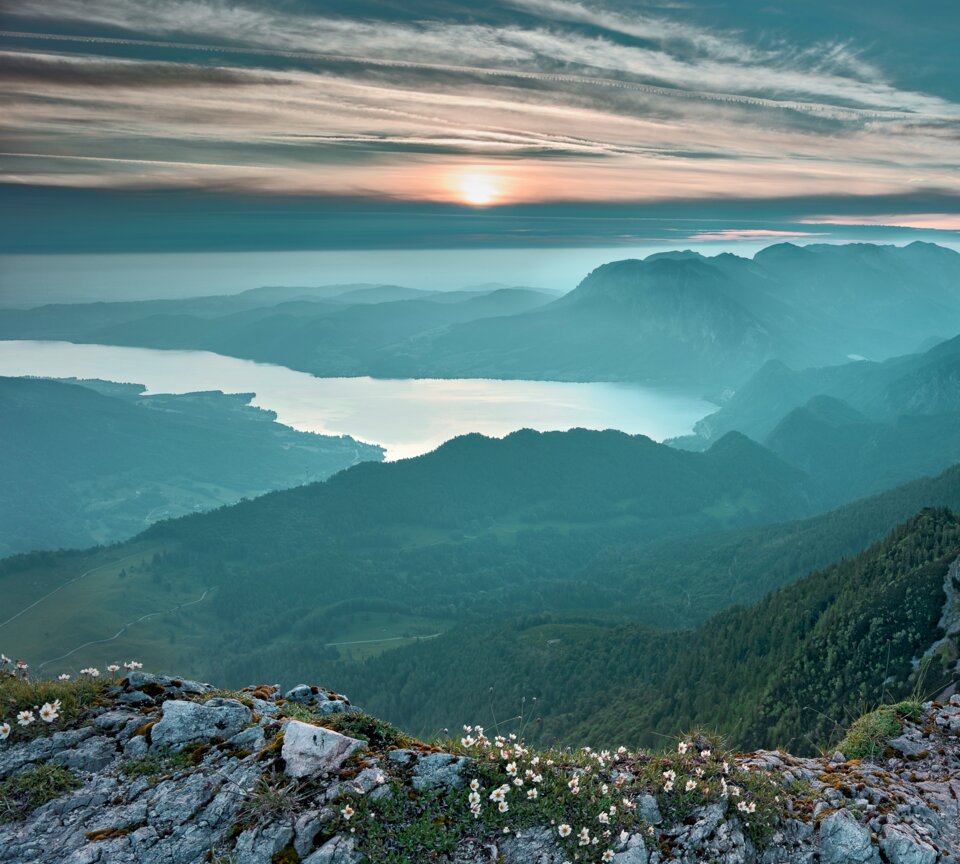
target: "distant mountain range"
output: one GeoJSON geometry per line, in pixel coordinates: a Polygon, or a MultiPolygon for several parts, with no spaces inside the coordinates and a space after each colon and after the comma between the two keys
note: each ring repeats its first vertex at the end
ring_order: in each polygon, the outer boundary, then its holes
{"type": "Polygon", "coordinates": [[[819,479],[824,496],[866,494],[922,475],[936,473],[960,460],[960,337],[954,337],[920,354],[903,355],[880,363],[864,361],[794,371],[779,361],[769,361],[715,413],[696,423],[695,434],[670,442],[684,448],[703,449],[734,429],[762,443],[786,461],[819,479]]]}
{"type": "Polygon", "coordinates": [[[383,449],[347,438],[301,433],[275,422],[276,414],[248,406],[252,394],[227,396],[219,392],[144,396],[140,386],[91,381],[76,382],[0,377],[0,555],[50,548],[83,547],[126,539],[159,520],[209,509],[273,490],[320,480],[361,460],[382,460],[383,449]]]}
{"type": "Polygon", "coordinates": [[[246,358],[275,362],[318,375],[372,375],[384,377],[474,377],[636,381],[713,393],[740,386],[767,361],[776,360],[798,368],[840,363],[854,355],[880,360],[903,354],[960,331],[960,253],[918,241],[902,248],[867,244],[797,246],[787,243],[769,247],[750,259],[724,254],[709,258],[687,250],[610,263],[594,270],[563,298],[530,289],[487,286],[460,292],[425,292],[389,285],[259,289],[229,298],[45,307],[0,311],[0,338],[41,338],[165,348],[200,348],[246,358]]]}

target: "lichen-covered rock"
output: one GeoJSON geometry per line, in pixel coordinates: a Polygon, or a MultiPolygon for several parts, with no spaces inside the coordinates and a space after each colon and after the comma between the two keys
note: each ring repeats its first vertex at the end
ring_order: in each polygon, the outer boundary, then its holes
{"type": "Polygon", "coordinates": [[[355,752],[365,746],[363,742],[331,730],[291,719],[284,728],[284,739],[282,747],[282,756],[285,762],[285,771],[290,777],[297,778],[328,774],[336,770],[355,752]]]}
{"type": "Polygon", "coordinates": [[[170,700],[163,702],[162,717],[151,729],[152,746],[179,749],[189,744],[209,741],[216,738],[226,739],[240,732],[252,719],[251,710],[238,701],[229,699],[212,699],[201,703],[183,700],[170,700]]]}

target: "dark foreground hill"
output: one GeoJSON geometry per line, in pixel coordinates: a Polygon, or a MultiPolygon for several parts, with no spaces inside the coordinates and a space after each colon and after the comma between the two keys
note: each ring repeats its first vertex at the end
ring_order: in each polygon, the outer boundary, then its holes
{"type": "Polygon", "coordinates": [[[189,602],[190,613],[156,617],[128,629],[125,639],[147,639],[137,653],[158,659],[175,650],[177,661],[206,671],[212,663],[229,662],[247,674],[271,650],[289,651],[291,664],[338,656],[336,642],[352,653],[371,643],[433,635],[463,622],[538,610],[626,616],[643,607],[643,598],[630,598],[591,564],[598,555],[625,544],[763,524],[807,514],[813,509],[804,475],[742,436],[732,435],[705,453],[684,452],[619,432],[538,433],[527,430],[497,440],[475,435],[459,438],[420,458],[384,464],[363,463],[320,483],[268,495],[213,512],[165,522],[125,545],[82,553],[10,559],[1,567],[11,613],[94,567],[98,572],[58,596],[59,603],[36,607],[8,626],[9,639],[42,643],[45,660],[109,635],[142,616],[189,602]]]}
{"type": "Polygon", "coordinates": [[[159,520],[237,502],[242,498],[322,479],[361,460],[382,460],[382,449],[350,439],[299,432],[275,422],[276,414],[249,406],[252,394],[227,396],[219,392],[144,396],[142,386],[0,377],[0,555],[50,548],[81,547],[127,539],[159,520]]]}
{"type": "Polygon", "coordinates": [[[786,746],[807,751],[829,739],[835,725],[884,694],[896,699],[918,692],[939,692],[960,680],[960,520],[948,510],[926,510],[865,551],[775,591],[751,607],[723,611],[696,630],[669,633],[635,625],[603,627],[531,615],[495,629],[474,627],[448,633],[438,639],[385,654],[339,676],[338,681],[365,695],[371,708],[414,731],[456,726],[478,715],[510,716],[525,702],[538,740],[655,746],[660,738],[702,724],[717,728],[738,745],[786,746]],[[444,691],[442,708],[419,697],[428,682],[444,691]]]}
{"type": "Polygon", "coordinates": [[[6,674],[0,688],[4,710],[33,719],[8,731],[0,743],[0,860],[4,862],[150,864],[550,864],[568,861],[628,864],[722,861],[728,864],[792,864],[817,860],[823,864],[946,864],[960,855],[960,821],[955,817],[960,773],[960,702],[889,705],[858,720],[832,756],[807,760],[781,752],[732,753],[704,733],[665,742],[661,751],[530,749],[510,724],[485,730],[471,725],[442,746],[424,744],[354,707],[345,697],[316,686],[299,685],[283,695],[273,684],[226,692],[195,681],[134,671],[118,681],[30,682],[6,674]]]}

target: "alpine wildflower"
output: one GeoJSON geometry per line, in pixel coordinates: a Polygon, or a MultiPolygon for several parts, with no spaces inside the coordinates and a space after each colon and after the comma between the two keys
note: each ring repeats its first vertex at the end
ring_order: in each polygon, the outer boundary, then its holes
{"type": "Polygon", "coordinates": [[[7,722],[3,722],[5,723],[0,724],[0,741],[7,739],[11,733],[12,730],[10,724],[7,722]]]}
{"type": "Polygon", "coordinates": [[[558,826],[558,833],[561,838],[565,838],[569,836],[572,832],[571,827],[567,824],[562,824],[558,826]]]}
{"type": "Polygon", "coordinates": [[[35,722],[35,717],[33,712],[28,710],[23,710],[18,713],[17,717],[17,721],[20,726],[26,727],[35,722]]]}
{"type": "Polygon", "coordinates": [[[58,719],[59,699],[56,704],[46,703],[40,708],[39,713],[40,718],[46,723],[50,723],[58,719]]]}

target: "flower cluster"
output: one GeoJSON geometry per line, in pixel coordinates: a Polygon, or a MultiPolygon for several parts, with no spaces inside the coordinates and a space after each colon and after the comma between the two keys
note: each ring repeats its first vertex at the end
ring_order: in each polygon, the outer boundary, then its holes
{"type": "Polygon", "coordinates": [[[465,726],[460,745],[476,759],[480,776],[470,781],[467,803],[472,817],[517,835],[525,825],[548,822],[553,825],[558,839],[569,851],[571,861],[604,864],[613,860],[617,851],[625,847],[637,825],[636,804],[626,788],[630,775],[616,766],[632,757],[624,747],[614,753],[586,748],[576,752],[565,751],[540,754],[532,752],[516,734],[496,735],[491,741],[482,727],[465,726]]]}
{"type": "Polygon", "coordinates": [[[15,661],[0,652],[0,677],[17,678],[24,680],[28,680],[28,664],[24,661],[20,659],[15,661]]]}
{"type": "MultiPolygon", "coordinates": [[[[17,713],[16,718],[17,724],[25,729],[36,722],[38,718],[46,724],[50,724],[60,718],[61,701],[57,699],[52,702],[47,702],[40,706],[34,706],[33,710],[22,710],[17,713]]],[[[4,741],[9,738],[13,730],[9,722],[5,720],[0,726],[0,741],[4,741]]]]}

